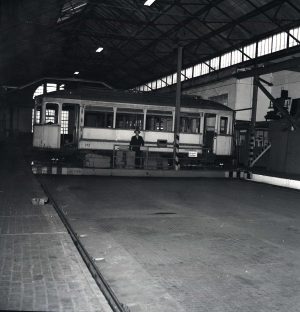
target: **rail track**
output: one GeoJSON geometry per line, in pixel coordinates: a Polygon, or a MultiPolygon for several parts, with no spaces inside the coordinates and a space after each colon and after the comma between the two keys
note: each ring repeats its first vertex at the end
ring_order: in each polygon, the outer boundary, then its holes
{"type": "Polygon", "coordinates": [[[47,188],[45,184],[39,179],[38,180],[42,188],[48,197],[50,202],[53,206],[61,220],[66,228],[74,243],[82,258],[99,288],[103,294],[111,308],[115,312],[130,312],[130,310],[125,304],[121,303],[96,265],[94,260],[87,251],[81,242],[78,235],[72,227],[70,223],[64,213],[56,202],[47,188]]]}

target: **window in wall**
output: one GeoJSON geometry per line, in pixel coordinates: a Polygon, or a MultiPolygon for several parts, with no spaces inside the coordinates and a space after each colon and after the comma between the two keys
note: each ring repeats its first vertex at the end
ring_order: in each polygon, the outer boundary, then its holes
{"type": "Polygon", "coordinates": [[[217,102],[222,104],[228,106],[228,93],[224,93],[226,94],[215,95],[217,96],[212,96],[208,98],[209,100],[217,102]]]}
{"type": "Polygon", "coordinates": [[[220,134],[227,134],[228,121],[228,117],[221,117],[220,120],[220,134]]]}
{"type": "Polygon", "coordinates": [[[47,93],[53,92],[57,90],[57,84],[53,83],[47,83],[46,90],[47,88],[47,93]]]}
{"type": "Polygon", "coordinates": [[[287,34],[286,32],[282,32],[282,33],[277,34],[273,36],[272,45],[272,53],[282,50],[287,48],[287,34]]]}
{"type": "MultiPolygon", "coordinates": [[[[244,46],[239,49],[233,50],[221,56],[216,57],[182,70],[182,81],[203,75],[205,75],[216,70],[230,66],[272,53],[294,46],[299,45],[300,37],[300,26],[289,30],[289,34],[285,32],[278,33],[274,35],[263,39],[257,42],[244,46]]],[[[171,77],[167,76],[167,85],[176,84],[177,81],[175,72],[171,77]]],[[[159,88],[159,86],[153,85],[153,89],[159,88]]],[[[162,83],[161,87],[164,87],[162,83]]]]}
{"type": "Polygon", "coordinates": [[[243,56],[243,60],[246,61],[252,59],[256,57],[256,43],[254,43],[249,45],[248,45],[244,47],[243,48],[244,55],[243,56]]]}
{"type": "Polygon", "coordinates": [[[193,67],[190,67],[186,69],[186,74],[187,78],[185,79],[189,79],[193,78],[193,67]]]}
{"type": "Polygon", "coordinates": [[[261,40],[258,43],[258,57],[268,54],[270,54],[272,51],[272,37],[268,37],[268,38],[261,40]]]}
{"type": "Polygon", "coordinates": [[[268,130],[264,129],[257,129],[255,132],[255,146],[258,147],[264,147],[268,145],[269,143],[269,141],[268,130]]]}
{"type": "Polygon", "coordinates": [[[221,68],[223,68],[231,66],[231,52],[230,52],[228,53],[227,53],[221,56],[221,68]]]}
{"type": "Polygon", "coordinates": [[[43,85],[42,85],[38,87],[35,91],[33,95],[33,99],[37,96],[44,94],[43,93],[43,85]]]}
{"type": "Polygon", "coordinates": [[[156,81],[152,81],[151,84],[151,88],[152,90],[156,89],[156,81]]]}
{"type": "Polygon", "coordinates": [[[174,85],[175,84],[177,83],[177,73],[174,73],[173,76],[173,81],[172,79],[174,85]]]}
{"type": "Polygon", "coordinates": [[[220,63],[219,65],[220,59],[220,57],[217,57],[210,60],[210,71],[217,70],[219,69],[220,63]]]}
{"type": "Polygon", "coordinates": [[[201,75],[203,75],[208,74],[210,69],[208,65],[206,63],[202,63],[201,66],[201,75]]]}
{"type": "Polygon", "coordinates": [[[243,55],[241,51],[239,50],[235,50],[233,51],[232,52],[232,58],[231,65],[234,65],[239,63],[242,62],[243,58],[243,55]]]}
{"type": "Polygon", "coordinates": [[[293,47],[294,46],[299,45],[299,44],[294,38],[298,39],[300,42],[300,27],[296,27],[298,28],[291,29],[289,33],[295,38],[289,37],[289,47],[293,47]]]}
{"type": "MultiPolygon", "coordinates": [[[[46,92],[48,93],[52,92],[57,91],[57,84],[55,83],[46,83],[46,92]]],[[[37,96],[44,94],[44,85],[40,85],[35,91],[33,95],[33,99],[37,96]]],[[[59,86],[59,90],[64,90],[65,86],[65,84],[63,84],[59,86]]]]}
{"type": "Polygon", "coordinates": [[[186,69],[183,69],[181,72],[181,81],[187,80],[186,79],[186,69]]]}
{"type": "Polygon", "coordinates": [[[143,128],[143,122],[144,118],[143,111],[139,110],[133,110],[119,109],[117,110],[116,121],[116,128],[123,129],[138,129],[142,130],[143,128]]]}
{"type": "Polygon", "coordinates": [[[46,106],[46,111],[45,120],[46,124],[58,124],[58,118],[59,106],[56,104],[51,103],[47,103],[46,106]]]}
{"type": "Polygon", "coordinates": [[[168,85],[172,85],[172,77],[174,76],[170,75],[166,77],[166,81],[168,85]]]}
{"type": "Polygon", "coordinates": [[[167,77],[163,77],[165,78],[162,78],[162,87],[166,87],[167,85],[167,77]]]}
{"type": "Polygon", "coordinates": [[[162,81],[163,80],[159,79],[157,81],[157,87],[158,89],[162,87],[162,81]]]}
{"type": "Polygon", "coordinates": [[[97,110],[92,110],[92,108],[88,108],[85,112],[85,116],[84,125],[85,127],[98,128],[113,128],[113,109],[111,108],[102,108],[104,109],[97,108],[97,110]]]}
{"type": "Polygon", "coordinates": [[[183,133],[199,133],[200,131],[200,117],[195,115],[190,115],[182,113],[181,112],[182,117],[180,119],[180,132],[183,133]]]}
{"type": "Polygon", "coordinates": [[[62,111],[61,120],[61,134],[67,134],[69,133],[68,129],[69,131],[69,111],[65,110],[62,111]]]}
{"type": "Polygon", "coordinates": [[[171,112],[147,111],[146,122],[146,130],[153,131],[155,131],[172,132],[172,128],[173,120],[171,112]]]}
{"type": "Polygon", "coordinates": [[[197,77],[201,75],[201,63],[194,66],[194,77],[197,77]]]}
{"type": "Polygon", "coordinates": [[[68,0],[67,2],[66,0],[61,10],[60,15],[57,21],[57,23],[60,23],[70,18],[74,15],[80,13],[87,4],[87,1],[81,0],[68,0]]]}

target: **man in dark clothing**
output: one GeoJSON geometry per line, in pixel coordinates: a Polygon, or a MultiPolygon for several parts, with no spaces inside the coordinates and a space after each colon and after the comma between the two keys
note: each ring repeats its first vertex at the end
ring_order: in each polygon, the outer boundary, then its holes
{"type": "Polygon", "coordinates": [[[135,135],[133,136],[132,137],[130,143],[130,149],[133,151],[135,151],[135,164],[137,168],[140,168],[142,163],[142,153],[140,149],[140,146],[144,146],[144,141],[142,137],[142,136],[139,135],[140,133],[139,129],[134,131],[135,135]]]}

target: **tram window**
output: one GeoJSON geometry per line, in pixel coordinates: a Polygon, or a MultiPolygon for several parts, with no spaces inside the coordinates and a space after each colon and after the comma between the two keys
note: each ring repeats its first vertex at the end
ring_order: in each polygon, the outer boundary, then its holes
{"type": "Polygon", "coordinates": [[[113,126],[113,112],[89,112],[88,110],[85,114],[85,118],[84,125],[85,127],[104,128],[112,128],[113,126]]]}
{"type": "Polygon", "coordinates": [[[214,114],[205,114],[205,130],[208,131],[215,131],[216,115],[214,114]]]}
{"type": "Polygon", "coordinates": [[[118,111],[117,110],[116,121],[116,128],[121,129],[143,129],[143,113],[118,113],[118,111]]]}
{"type": "Polygon", "coordinates": [[[180,120],[180,132],[183,133],[199,133],[200,131],[200,118],[198,117],[181,117],[180,120]]]}
{"type": "Polygon", "coordinates": [[[61,122],[61,134],[68,134],[69,132],[69,112],[68,110],[64,110],[62,111],[61,122]]]}
{"type": "MultiPolygon", "coordinates": [[[[41,107],[39,106],[36,108],[36,113],[35,124],[40,124],[41,122],[41,107]]],[[[32,127],[31,132],[33,132],[34,119],[34,115],[35,111],[33,108],[32,110],[32,127]]]]}
{"type": "Polygon", "coordinates": [[[172,128],[173,120],[172,115],[168,115],[165,111],[165,115],[161,115],[150,113],[148,111],[146,118],[146,130],[154,131],[171,132],[172,132],[172,128]]]}
{"type": "MultiPolygon", "coordinates": [[[[41,106],[38,106],[36,109],[36,113],[35,124],[40,124],[41,122],[41,106]]],[[[33,108],[32,110],[32,126],[34,123],[34,114],[35,110],[33,108]]]]}
{"type": "Polygon", "coordinates": [[[229,117],[221,117],[220,120],[220,134],[227,134],[228,118],[229,117]]]}
{"type": "Polygon", "coordinates": [[[46,124],[57,124],[58,122],[58,116],[59,106],[56,104],[51,103],[47,103],[46,106],[46,111],[45,120],[46,124]]]}

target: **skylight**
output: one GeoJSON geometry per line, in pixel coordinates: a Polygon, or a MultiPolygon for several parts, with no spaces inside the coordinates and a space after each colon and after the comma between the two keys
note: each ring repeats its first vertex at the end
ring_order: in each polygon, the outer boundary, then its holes
{"type": "Polygon", "coordinates": [[[99,47],[96,51],[98,53],[102,52],[103,51],[103,47],[99,47]]]}
{"type": "Polygon", "coordinates": [[[143,4],[146,6],[150,6],[157,0],[148,0],[143,4]]]}
{"type": "Polygon", "coordinates": [[[78,75],[79,73],[79,71],[75,71],[74,74],[74,75],[78,75]]]}
{"type": "Polygon", "coordinates": [[[60,16],[57,21],[57,23],[60,23],[70,18],[74,15],[82,11],[87,4],[87,0],[67,0],[63,6],[61,10],[61,12],[60,16]]]}
{"type": "MultiPolygon", "coordinates": [[[[217,70],[241,63],[263,56],[296,46],[300,46],[300,26],[287,31],[278,33],[245,46],[242,46],[237,49],[233,50],[221,55],[197,64],[187,69],[182,69],[182,80],[192,79],[193,78],[208,74],[217,70]]],[[[151,91],[155,89],[159,89],[177,83],[177,74],[174,73],[168,76],[160,78],[156,80],[134,88],[135,90],[144,91],[151,91]]],[[[145,2],[150,2],[149,0],[145,2]]]]}

